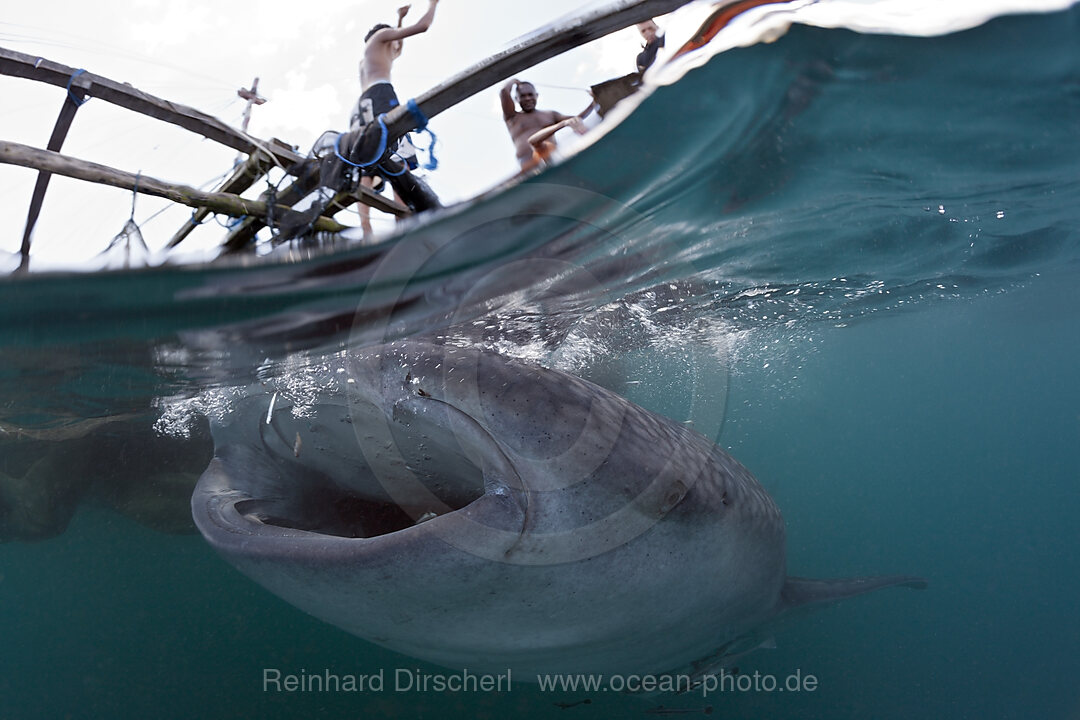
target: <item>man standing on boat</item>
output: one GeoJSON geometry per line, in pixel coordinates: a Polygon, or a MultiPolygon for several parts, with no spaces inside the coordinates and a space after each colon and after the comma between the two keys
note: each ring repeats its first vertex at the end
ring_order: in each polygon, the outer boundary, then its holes
{"type": "Polygon", "coordinates": [[[531,170],[544,161],[555,149],[554,131],[535,144],[530,143],[530,138],[540,131],[560,123],[574,119],[583,120],[592,110],[594,106],[593,102],[578,116],[568,116],[553,110],[538,110],[536,107],[538,95],[534,86],[530,83],[513,78],[500,89],[500,96],[505,122],[515,147],[517,157],[522,171],[531,170]],[[521,109],[520,113],[515,106],[511,91],[516,91],[516,97],[521,109]]]}
{"type": "Polygon", "coordinates": [[[646,43],[642,51],[636,58],[637,72],[642,75],[655,61],[658,51],[664,47],[665,41],[665,36],[659,32],[659,26],[651,19],[636,25],[642,38],[646,43]]]}
{"type": "MultiPolygon", "coordinates": [[[[439,0],[429,0],[428,11],[414,24],[403,27],[403,21],[412,6],[406,5],[398,9],[398,24],[396,28],[386,24],[378,24],[371,28],[365,37],[364,55],[360,65],[361,95],[354,112],[353,123],[370,122],[397,106],[399,102],[391,82],[392,65],[402,52],[403,39],[426,32],[431,26],[439,0]]],[[[366,204],[360,204],[361,224],[365,237],[371,236],[370,209],[366,204]]],[[[365,169],[362,174],[361,183],[370,190],[374,184],[374,177],[379,173],[374,169],[365,169]]]]}

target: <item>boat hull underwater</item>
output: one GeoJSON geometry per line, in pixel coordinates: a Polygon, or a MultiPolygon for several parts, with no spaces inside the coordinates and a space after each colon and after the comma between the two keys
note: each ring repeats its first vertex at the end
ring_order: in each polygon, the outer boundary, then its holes
{"type": "Polygon", "coordinates": [[[341,366],[319,381],[326,391],[309,411],[298,414],[266,393],[254,393],[212,427],[216,451],[192,498],[193,519],[204,536],[228,561],[272,592],[314,616],[379,645],[442,665],[479,672],[514,672],[514,679],[530,680],[536,673],[703,673],[740,648],[753,647],[763,626],[797,606],[834,600],[891,585],[925,586],[915,577],[812,581],[786,577],[784,525],[778,508],[748,470],[702,435],[577,377],[490,352],[409,341],[349,353],[341,366]]]}

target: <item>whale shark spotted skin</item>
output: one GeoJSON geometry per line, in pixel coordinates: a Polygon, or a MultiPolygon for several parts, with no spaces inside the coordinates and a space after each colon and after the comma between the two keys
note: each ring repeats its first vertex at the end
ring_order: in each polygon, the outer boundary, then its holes
{"type": "Polygon", "coordinates": [[[818,581],[787,577],[784,524],[777,506],[748,470],[702,435],[577,377],[486,351],[403,341],[351,353],[317,404],[299,417],[264,391],[252,395],[213,427],[215,454],[191,500],[194,520],[202,534],[227,560],[269,590],[312,615],[381,646],[442,665],[480,672],[513,672],[523,680],[539,673],[662,673],[703,667],[793,607],[834,600],[891,585],[923,586],[921,579],[904,576],[818,581]]]}

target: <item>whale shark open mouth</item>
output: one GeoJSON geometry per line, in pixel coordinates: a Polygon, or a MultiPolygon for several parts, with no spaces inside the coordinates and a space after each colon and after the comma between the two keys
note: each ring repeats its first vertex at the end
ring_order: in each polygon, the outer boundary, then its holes
{"type": "Polygon", "coordinates": [[[330,484],[320,487],[309,485],[304,487],[305,492],[285,503],[256,498],[236,503],[235,508],[243,517],[263,524],[345,538],[370,538],[388,534],[413,526],[417,521],[405,510],[393,503],[381,502],[356,495],[342,488],[330,484]],[[318,508],[318,513],[311,513],[307,508],[318,508]]]}
{"type": "MultiPolygon", "coordinates": [[[[388,501],[362,494],[351,488],[343,486],[328,478],[322,481],[308,477],[305,481],[296,483],[288,495],[277,494],[273,497],[255,497],[237,502],[234,507],[244,518],[267,525],[344,538],[373,538],[403,530],[441,514],[421,506],[406,508],[392,501],[388,501]]],[[[454,511],[462,509],[484,494],[479,487],[474,496],[459,495],[441,500],[445,510],[454,511]]]]}
{"type": "MultiPolygon", "coordinates": [[[[218,436],[227,438],[217,458],[228,477],[229,489],[245,497],[232,503],[240,521],[343,538],[372,538],[393,533],[466,507],[485,494],[484,471],[467,455],[477,453],[477,449],[462,450],[460,435],[453,435],[423,417],[411,419],[409,432],[393,432],[392,444],[375,449],[356,436],[354,415],[363,414],[363,406],[321,405],[318,420],[292,417],[288,404],[282,403],[265,422],[242,429],[246,441],[231,442],[238,428],[218,429],[218,436]]],[[[265,403],[263,397],[252,402],[265,403]]]]}

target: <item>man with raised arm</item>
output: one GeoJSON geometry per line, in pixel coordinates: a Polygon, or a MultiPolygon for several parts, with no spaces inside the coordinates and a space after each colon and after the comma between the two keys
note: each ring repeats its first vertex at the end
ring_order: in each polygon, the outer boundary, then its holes
{"type": "MultiPolygon", "coordinates": [[[[391,82],[392,65],[402,52],[403,39],[426,32],[431,26],[439,0],[428,0],[429,6],[425,14],[414,24],[403,27],[403,21],[412,6],[406,5],[397,10],[398,23],[396,28],[380,23],[371,28],[365,37],[364,55],[360,65],[360,76],[362,93],[353,114],[352,122],[354,126],[372,121],[380,115],[387,113],[400,104],[391,82]]],[[[370,208],[362,203],[359,207],[362,228],[365,236],[371,236],[370,208]]],[[[377,171],[365,169],[362,173],[361,184],[372,189],[377,171]]]]}
{"type": "Polygon", "coordinates": [[[500,97],[505,122],[515,147],[516,155],[523,172],[536,167],[548,157],[555,148],[554,132],[534,145],[529,138],[539,131],[572,118],[583,119],[593,110],[594,103],[590,102],[589,106],[577,116],[568,116],[553,110],[538,110],[536,106],[538,96],[535,88],[531,83],[512,78],[500,89],[500,97]],[[521,109],[520,113],[515,106],[512,91],[516,91],[516,98],[521,109]]]}

